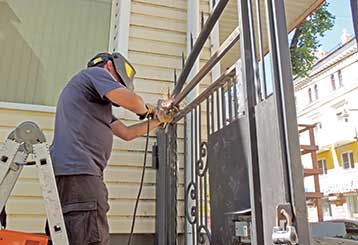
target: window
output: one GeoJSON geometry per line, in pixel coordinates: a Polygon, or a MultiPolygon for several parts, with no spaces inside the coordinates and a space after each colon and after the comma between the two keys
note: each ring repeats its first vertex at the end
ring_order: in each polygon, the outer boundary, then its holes
{"type": "Polygon", "coordinates": [[[0,58],[0,101],[46,105],[55,105],[60,92],[69,79],[77,72],[85,67],[88,60],[97,53],[108,49],[110,37],[110,29],[112,10],[112,0],[66,0],[62,1],[52,0],[29,0],[25,1],[9,0],[2,0],[0,4],[1,25],[0,30],[0,46],[2,51],[0,58]]]}
{"type": "Polygon", "coordinates": [[[343,79],[341,70],[338,71],[338,76],[339,86],[342,87],[343,87],[343,79]]]}
{"type": "Polygon", "coordinates": [[[315,99],[318,100],[319,99],[318,86],[317,84],[314,85],[315,99]]]}
{"type": "Polygon", "coordinates": [[[328,199],[326,198],[324,198],[323,201],[323,206],[324,216],[332,216],[332,212],[331,205],[328,199]]]}
{"type": "Polygon", "coordinates": [[[316,123],[316,127],[314,128],[314,132],[315,136],[317,139],[318,140],[319,139],[319,135],[320,131],[322,128],[322,124],[323,123],[320,122],[316,123]]]}
{"type": "Polygon", "coordinates": [[[331,84],[333,92],[335,89],[336,91],[336,84],[334,74],[332,74],[330,78],[331,80],[331,84]]]}
{"type": "Polygon", "coordinates": [[[346,153],[342,153],[342,165],[344,169],[354,168],[354,157],[353,152],[344,152],[346,153]]]}
{"type": "Polygon", "coordinates": [[[357,213],[358,215],[358,196],[356,195],[352,196],[348,196],[347,201],[349,205],[349,208],[352,215],[353,213],[353,218],[357,213]]]}
{"type": "Polygon", "coordinates": [[[313,99],[312,101],[312,92],[311,88],[308,89],[309,103],[312,103],[313,99]]]}
{"type": "Polygon", "coordinates": [[[327,165],[326,160],[324,157],[323,159],[319,159],[318,162],[318,167],[323,170],[323,174],[327,174],[327,165]]]}

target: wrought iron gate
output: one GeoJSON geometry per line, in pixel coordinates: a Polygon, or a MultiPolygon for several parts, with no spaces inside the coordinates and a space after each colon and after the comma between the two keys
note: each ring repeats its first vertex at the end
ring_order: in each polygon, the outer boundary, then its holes
{"type": "Polygon", "coordinates": [[[233,46],[236,42],[240,41],[240,60],[226,71],[180,111],[172,125],[158,132],[158,153],[159,169],[157,173],[157,244],[177,244],[177,148],[176,137],[177,123],[183,121],[185,129],[185,170],[185,194],[186,244],[233,244],[250,240],[250,244],[273,244],[274,227],[276,222],[276,212],[278,212],[277,224],[282,219],[286,219],[297,233],[300,244],[311,244],[310,239],[303,184],[303,172],[300,160],[297,125],[287,35],[284,0],[265,0],[264,6],[260,0],[238,0],[239,25],[194,77],[184,86],[190,71],[213,27],[227,5],[228,0],[222,0],[217,2],[213,12],[206,22],[187,59],[172,95],[173,105],[178,105],[189,93],[210,71],[233,46]],[[210,160],[216,157],[214,150],[220,148],[222,154],[226,147],[224,139],[228,140],[233,157],[225,158],[225,162],[217,163],[210,160]],[[210,168],[210,164],[226,164],[233,160],[232,169],[216,169],[222,171],[228,179],[219,179],[215,168],[210,168]],[[226,187],[232,184],[231,192],[238,194],[239,199],[234,200],[236,196],[224,195],[224,200],[217,200],[220,190],[216,185],[226,187]],[[265,55],[269,49],[270,63],[265,65],[265,55]],[[239,222],[227,224],[227,220],[234,218],[239,222]],[[221,205],[218,201],[226,202],[232,199],[228,205],[221,205]],[[212,220],[213,212],[220,212],[217,216],[212,220]],[[267,89],[272,81],[272,93],[267,89]],[[210,204],[214,205],[217,209],[213,210],[210,204]],[[248,204],[250,211],[244,209],[248,204]],[[238,175],[229,172],[237,171],[238,175]],[[214,222],[221,222],[220,226],[214,222]],[[263,25],[264,19],[267,25],[263,25]]]}

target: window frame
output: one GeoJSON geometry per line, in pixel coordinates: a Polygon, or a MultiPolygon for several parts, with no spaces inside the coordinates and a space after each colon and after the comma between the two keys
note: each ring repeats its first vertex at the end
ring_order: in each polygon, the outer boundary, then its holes
{"type": "Polygon", "coordinates": [[[312,89],[310,88],[308,88],[308,91],[309,103],[312,103],[313,101],[312,93],[312,89]]]}
{"type": "Polygon", "coordinates": [[[325,158],[321,158],[317,160],[318,167],[322,169],[323,171],[324,172],[320,175],[326,175],[328,173],[327,164],[327,159],[325,158]],[[324,165],[321,164],[320,166],[320,162],[324,162],[324,165]]]}
{"type": "Polygon", "coordinates": [[[330,77],[332,91],[335,91],[337,88],[334,74],[331,74],[330,77]]]}
{"type": "Polygon", "coordinates": [[[337,74],[338,78],[339,86],[340,88],[344,86],[342,72],[341,70],[338,70],[337,74]]]}
{"type": "Polygon", "coordinates": [[[355,167],[354,155],[353,151],[346,151],[341,153],[342,168],[345,169],[354,169],[355,167]],[[348,163],[348,167],[345,167],[345,163],[343,157],[344,159],[343,155],[346,155],[347,154],[348,163]],[[351,155],[352,157],[352,158],[350,157],[351,155]]]}
{"type": "Polygon", "coordinates": [[[318,100],[319,99],[319,95],[318,86],[316,83],[314,86],[314,88],[315,100],[318,100]]]}

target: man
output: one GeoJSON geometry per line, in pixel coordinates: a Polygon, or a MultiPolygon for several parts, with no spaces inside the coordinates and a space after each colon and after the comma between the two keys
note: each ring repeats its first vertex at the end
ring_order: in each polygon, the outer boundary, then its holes
{"type": "Polygon", "coordinates": [[[100,53],[90,60],[87,69],[81,71],[70,80],[62,92],[58,102],[56,114],[54,138],[53,144],[50,150],[66,227],[69,239],[71,245],[83,245],[88,244],[105,245],[109,244],[109,228],[106,214],[109,210],[107,189],[103,180],[103,173],[112,149],[113,134],[127,141],[146,134],[147,128],[147,121],[127,127],[112,115],[112,105],[119,106],[135,113],[143,119],[149,116],[155,117],[150,122],[150,130],[171,120],[171,115],[161,115],[157,116],[154,107],[144,103],[143,99],[133,92],[133,79],[135,71],[126,59],[118,53],[111,54],[107,53],[100,53]]]}

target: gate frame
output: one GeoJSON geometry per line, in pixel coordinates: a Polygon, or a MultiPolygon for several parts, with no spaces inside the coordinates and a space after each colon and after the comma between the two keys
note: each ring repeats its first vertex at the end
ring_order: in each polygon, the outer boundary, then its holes
{"type": "MultiPolygon", "coordinates": [[[[248,120],[248,129],[250,137],[248,144],[250,198],[251,202],[253,231],[252,244],[265,244],[265,236],[263,228],[265,219],[274,219],[275,212],[270,213],[270,217],[263,217],[261,198],[260,170],[256,117],[256,107],[263,95],[256,90],[260,85],[257,81],[257,66],[254,48],[254,36],[249,32],[253,28],[252,9],[252,0],[237,0],[238,4],[240,24],[240,32],[236,29],[218,50],[190,81],[183,90],[184,84],[204,44],[229,0],[222,0],[217,2],[212,14],[206,22],[187,59],[171,97],[176,105],[182,101],[233,45],[240,38],[241,48],[241,72],[244,83],[244,96],[246,116],[248,120]]],[[[275,110],[275,121],[279,126],[280,144],[282,152],[282,159],[278,159],[283,169],[281,176],[284,180],[285,200],[291,204],[293,211],[293,218],[302,244],[310,244],[310,234],[307,220],[305,199],[303,185],[303,175],[298,140],[297,119],[295,115],[295,108],[291,69],[290,64],[284,0],[266,0],[266,5],[269,41],[273,71],[275,110]]],[[[195,107],[218,86],[223,85],[221,78],[233,72],[233,68],[230,68],[178,114],[172,125],[165,129],[159,130],[157,134],[158,140],[159,167],[157,175],[157,244],[177,244],[176,228],[177,224],[177,215],[176,211],[177,199],[177,161],[176,152],[177,146],[176,123],[195,107]],[[167,212],[174,207],[175,212],[167,212]]]]}

